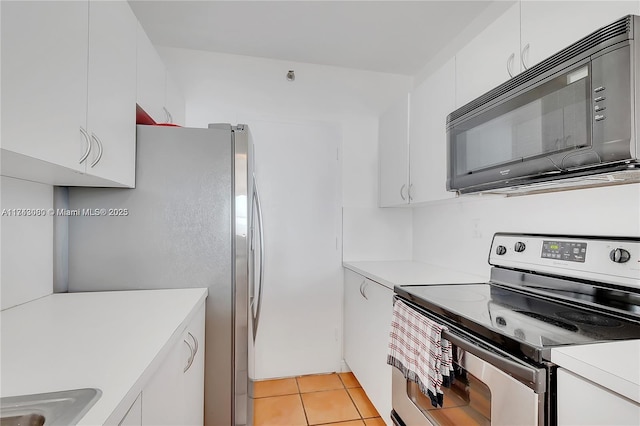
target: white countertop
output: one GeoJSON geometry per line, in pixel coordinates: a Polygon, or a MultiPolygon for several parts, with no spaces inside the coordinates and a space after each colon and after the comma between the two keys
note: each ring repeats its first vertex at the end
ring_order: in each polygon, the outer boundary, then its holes
{"type": "Polygon", "coordinates": [[[1,312],[1,378],[0,397],[86,388],[100,388],[102,396],[82,419],[79,425],[100,425],[115,420],[109,416],[129,407],[162,361],[207,295],[207,289],[182,289],[54,294],[1,312]]]}
{"type": "Polygon", "coordinates": [[[414,285],[418,284],[429,285],[446,284],[479,283],[488,282],[489,276],[476,275],[444,267],[419,262],[409,261],[356,261],[354,262],[343,262],[343,266],[387,287],[393,289],[394,285],[414,285]]]}
{"type": "Polygon", "coordinates": [[[551,356],[551,362],[597,384],[609,389],[640,404],[640,340],[612,342],[556,348],[552,349],[551,356]]]}

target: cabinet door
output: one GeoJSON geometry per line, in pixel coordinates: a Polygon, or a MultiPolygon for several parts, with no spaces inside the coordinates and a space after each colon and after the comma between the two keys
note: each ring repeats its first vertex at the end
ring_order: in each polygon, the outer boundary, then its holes
{"type": "Polygon", "coordinates": [[[84,171],[84,166],[79,161],[87,146],[87,142],[80,129],[86,130],[88,1],[59,2],[2,2],[1,31],[2,69],[1,77],[2,95],[2,148],[31,157],[79,171],[84,171]]]}
{"type": "Polygon", "coordinates": [[[150,40],[141,25],[138,23],[137,40],[137,102],[157,123],[167,123],[169,119],[164,107],[165,105],[166,70],[164,64],[150,40]]]}
{"type": "Polygon", "coordinates": [[[170,351],[162,364],[143,389],[142,394],[142,425],[149,425],[158,426],[167,425],[178,425],[183,424],[183,412],[182,408],[183,388],[183,346],[185,345],[181,339],[170,351]]]}
{"type": "Polygon", "coordinates": [[[640,424],[640,404],[615,393],[594,383],[584,379],[564,369],[558,369],[557,374],[558,426],[587,425],[621,425],[635,426],[640,424]]]}
{"type": "Polygon", "coordinates": [[[91,1],[89,7],[89,70],[88,115],[87,125],[93,145],[87,163],[87,173],[118,182],[133,187],[135,180],[135,130],[136,76],[136,43],[137,21],[127,2],[117,2],[91,1]]]}
{"type": "Polygon", "coordinates": [[[532,66],[582,38],[594,31],[628,14],[640,14],[640,2],[636,1],[555,1],[551,2],[529,1],[522,1],[521,6],[521,29],[523,52],[523,61],[527,67],[532,66]]]}
{"type": "Polygon", "coordinates": [[[388,335],[390,327],[393,309],[393,291],[351,271],[345,270],[344,352],[345,360],[362,386],[368,397],[380,415],[386,420],[391,410],[391,368],[386,362],[387,357],[388,335]]]}
{"type": "Polygon", "coordinates": [[[408,192],[409,179],[408,158],[409,152],[408,130],[409,110],[409,99],[407,94],[397,101],[380,117],[379,122],[379,202],[380,207],[387,207],[408,204],[409,200],[408,192]]]}
{"type": "Polygon", "coordinates": [[[183,335],[182,353],[183,371],[183,393],[182,397],[183,407],[183,418],[181,424],[187,426],[203,425],[204,419],[204,372],[205,328],[205,307],[203,304],[183,335]],[[194,352],[193,359],[190,360],[192,349],[194,352]],[[189,342],[190,346],[184,342],[189,342]]]}
{"type": "Polygon", "coordinates": [[[353,372],[359,376],[362,376],[364,369],[363,362],[367,355],[367,346],[368,344],[362,331],[366,325],[366,320],[365,315],[366,309],[365,304],[366,300],[362,296],[360,292],[361,287],[367,282],[364,277],[345,269],[344,280],[344,324],[343,328],[344,350],[344,355],[345,361],[353,372]]]}
{"type": "Polygon", "coordinates": [[[203,304],[198,310],[194,318],[187,326],[180,339],[170,351],[160,367],[142,391],[142,425],[182,425],[187,426],[202,425],[204,416],[204,372],[205,324],[205,305],[203,304]]]}
{"type": "Polygon", "coordinates": [[[456,107],[460,107],[509,79],[509,67],[513,76],[520,72],[519,54],[520,50],[520,1],[511,7],[502,15],[493,22],[482,32],[456,54],[456,107]]]}
{"type": "Polygon", "coordinates": [[[455,59],[452,58],[425,80],[411,95],[409,141],[410,139],[410,175],[412,203],[441,200],[454,197],[455,194],[446,190],[447,167],[446,138],[446,116],[455,109],[455,59]]]}

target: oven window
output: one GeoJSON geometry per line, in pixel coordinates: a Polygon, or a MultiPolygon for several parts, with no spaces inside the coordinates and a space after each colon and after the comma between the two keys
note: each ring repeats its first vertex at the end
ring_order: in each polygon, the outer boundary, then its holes
{"type": "Polygon", "coordinates": [[[588,64],[583,64],[559,75],[533,89],[525,89],[524,93],[509,100],[452,128],[450,137],[454,156],[456,175],[462,175],[478,172],[528,158],[550,155],[554,153],[573,150],[591,145],[591,132],[590,69],[588,64]]]}
{"type": "Polygon", "coordinates": [[[460,425],[474,425],[491,426],[491,393],[489,388],[477,378],[455,364],[455,380],[450,388],[443,387],[444,397],[443,407],[439,408],[433,407],[429,398],[422,393],[416,383],[407,381],[407,392],[409,397],[414,403],[434,425],[442,426],[449,425],[453,426],[460,425]]]}

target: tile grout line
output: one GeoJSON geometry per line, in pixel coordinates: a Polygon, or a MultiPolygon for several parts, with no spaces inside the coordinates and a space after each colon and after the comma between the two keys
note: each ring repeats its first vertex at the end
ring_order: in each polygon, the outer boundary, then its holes
{"type": "Polygon", "coordinates": [[[302,398],[302,394],[298,381],[298,377],[294,377],[295,382],[298,390],[298,395],[302,406],[306,424],[307,426],[311,426],[310,425],[304,402],[302,398]]]}
{"type": "Polygon", "coordinates": [[[345,387],[345,390],[355,408],[358,413],[360,417],[360,421],[361,419],[364,424],[364,418],[353,398],[351,394],[348,389],[348,388],[345,387]]]}

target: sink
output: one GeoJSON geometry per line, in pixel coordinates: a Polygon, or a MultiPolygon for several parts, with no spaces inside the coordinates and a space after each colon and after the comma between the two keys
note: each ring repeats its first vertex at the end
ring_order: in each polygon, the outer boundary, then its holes
{"type": "Polygon", "coordinates": [[[50,426],[75,425],[95,403],[100,397],[102,393],[99,389],[91,388],[85,388],[47,393],[24,395],[0,398],[0,426],[50,426]]]}
{"type": "Polygon", "coordinates": [[[42,426],[45,424],[45,420],[44,416],[37,414],[30,414],[26,415],[5,417],[0,417],[0,424],[4,426],[42,426]]]}

